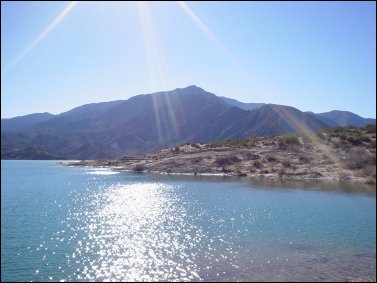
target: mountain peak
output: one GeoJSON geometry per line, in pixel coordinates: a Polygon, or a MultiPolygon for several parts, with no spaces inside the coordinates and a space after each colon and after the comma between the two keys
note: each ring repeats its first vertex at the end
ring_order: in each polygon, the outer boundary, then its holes
{"type": "Polygon", "coordinates": [[[187,86],[187,87],[183,89],[199,90],[203,90],[204,91],[203,89],[195,85],[189,85],[191,86],[187,86]]]}
{"type": "Polygon", "coordinates": [[[174,89],[177,91],[190,92],[205,92],[205,90],[195,85],[189,85],[189,86],[182,88],[178,88],[174,89]]]}

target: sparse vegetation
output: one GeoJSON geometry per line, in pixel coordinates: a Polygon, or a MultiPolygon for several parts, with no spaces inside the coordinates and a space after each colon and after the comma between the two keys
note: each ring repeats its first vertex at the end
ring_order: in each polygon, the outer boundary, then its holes
{"type": "Polygon", "coordinates": [[[310,160],[313,159],[307,156],[301,155],[300,154],[299,158],[298,158],[300,163],[305,164],[310,163],[310,160]]]}
{"type": "Polygon", "coordinates": [[[225,166],[232,165],[236,163],[241,162],[241,161],[238,157],[234,156],[228,156],[226,157],[220,157],[216,158],[215,162],[216,162],[218,166],[225,166]]]}
{"type": "Polygon", "coordinates": [[[370,125],[366,125],[365,128],[366,132],[369,133],[376,133],[376,125],[374,124],[368,124],[370,125]]]}
{"type": "Polygon", "coordinates": [[[203,157],[196,157],[192,159],[191,158],[191,163],[194,164],[198,163],[202,161],[203,161],[203,157]]]}
{"type": "Polygon", "coordinates": [[[130,157],[111,161],[82,161],[80,165],[92,164],[98,166],[121,166],[136,172],[151,171],[183,173],[199,174],[204,173],[219,173],[240,176],[247,174],[262,177],[275,178],[279,176],[283,178],[324,178],[349,181],[356,181],[375,184],[376,180],[376,134],[374,125],[369,125],[363,128],[349,127],[340,127],[333,129],[328,129],[316,133],[292,134],[270,137],[252,137],[242,140],[228,140],[202,144],[194,143],[188,143],[137,158],[130,157]]]}
{"type": "Polygon", "coordinates": [[[352,145],[357,146],[363,143],[362,142],[362,141],[360,137],[359,136],[355,137],[352,136],[348,137],[347,141],[348,140],[352,145]]]}
{"type": "Polygon", "coordinates": [[[263,166],[263,164],[259,161],[254,161],[253,164],[254,167],[258,169],[262,168],[263,166]]]}
{"type": "Polygon", "coordinates": [[[281,136],[279,140],[281,144],[292,145],[300,145],[300,143],[298,137],[294,135],[287,135],[285,136],[281,136]]]}
{"type": "Polygon", "coordinates": [[[286,168],[292,167],[291,166],[291,162],[287,160],[285,160],[281,162],[282,166],[286,168]]]}
{"type": "Polygon", "coordinates": [[[173,149],[171,149],[172,152],[176,154],[180,153],[180,151],[181,151],[179,146],[177,146],[173,149]]]}
{"type": "Polygon", "coordinates": [[[276,162],[277,161],[276,157],[272,156],[267,156],[266,159],[268,162],[276,162]]]}
{"type": "Polygon", "coordinates": [[[146,168],[142,165],[139,164],[137,165],[133,168],[134,173],[135,172],[140,173],[144,171],[145,169],[146,168]]]}
{"type": "Polygon", "coordinates": [[[247,159],[250,160],[256,160],[260,159],[260,155],[252,153],[247,153],[246,156],[247,159]]]}

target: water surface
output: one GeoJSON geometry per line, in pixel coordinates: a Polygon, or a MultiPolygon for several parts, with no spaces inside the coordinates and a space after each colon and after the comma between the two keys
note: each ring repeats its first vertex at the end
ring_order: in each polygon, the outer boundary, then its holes
{"type": "Polygon", "coordinates": [[[56,167],[54,161],[2,161],[1,196],[1,281],[201,281],[327,281],[376,280],[376,202],[375,187],[350,186],[345,184],[327,185],[321,183],[257,182],[234,178],[183,177],[111,172],[104,168],[78,168],[56,167]]]}

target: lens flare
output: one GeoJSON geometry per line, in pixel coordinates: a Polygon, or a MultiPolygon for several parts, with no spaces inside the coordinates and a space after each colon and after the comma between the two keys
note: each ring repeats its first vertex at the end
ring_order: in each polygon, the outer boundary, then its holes
{"type": "MultiPolygon", "coordinates": [[[[138,1],[139,7],[140,17],[143,35],[145,53],[146,53],[147,64],[149,79],[149,89],[152,91],[161,87],[166,88],[170,88],[169,77],[165,71],[166,69],[164,63],[164,55],[161,50],[157,34],[154,29],[154,24],[146,2],[138,1]]],[[[159,96],[153,95],[152,97],[155,119],[159,143],[161,144],[171,139],[175,136],[179,135],[179,128],[176,122],[175,113],[168,95],[159,96]],[[167,113],[162,113],[160,105],[164,104],[167,108],[167,113]],[[172,131],[167,130],[163,131],[164,127],[165,129],[167,124],[173,127],[172,131]]]]}
{"type": "MultiPolygon", "coordinates": [[[[255,94],[265,99],[267,98],[271,101],[276,101],[276,99],[272,92],[267,90],[266,87],[261,85],[255,80],[256,76],[243,66],[238,58],[232,54],[219,39],[209,29],[203,22],[184,1],[176,1],[179,5],[187,14],[202,31],[230,58],[237,69],[246,77],[251,81],[254,87],[258,90],[259,94],[255,94]]],[[[315,135],[308,135],[308,137],[315,146],[320,151],[329,158],[335,163],[341,166],[344,171],[345,167],[337,156],[331,152],[331,149],[320,141],[315,135]]],[[[281,117],[290,125],[296,130],[300,132],[310,132],[310,129],[303,123],[293,116],[290,112],[283,108],[281,108],[281,117]]]]}
{"type": "Polygon", "coordinates": [[[77,3],[79,1],[71,1],[57,17],[39,34],[17,57],[8,65],[1,71],[1,75],[5,74],[20,61],[25,56],[38,44],[49,34],[72,9],[77,3]]]}

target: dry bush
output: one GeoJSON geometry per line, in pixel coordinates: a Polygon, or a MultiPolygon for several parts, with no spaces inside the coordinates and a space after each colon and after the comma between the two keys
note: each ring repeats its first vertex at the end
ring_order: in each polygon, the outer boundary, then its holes
{"type": "Polygon", "coordinates": [[[216,162],[218,166],[223,166],[232,165],[236,163],[241,162],[241,161],[238,157],[234,156],[229,156],[225,157],[217,157],[215,161],[216,162]]]}
{"type": "Polygon", "coordinates": [[[266,159],[268,162],[276,162],[277,160],[277,158],[273,156],[267,156],[266,159]]]}
{"type": "Polygon", "coordinates": [[[134,166],[133,171],[139,173],[144,171],[145,169],[146,168],[142,165],[138,164],[139,165],[134,166]]]}
{"type": "Polygon", "coordinates": [[[254,167],[258,169],[262,168],[263,166],[263,164],[259,161],[254,161],[253,164],[254,167]]]}
{"type": "Polygon", "coordinates": [[[300,163],[305,164],[311,163],[311,160],[312,158],[308,156],[300,155],[299,158],[300,163]]]}
{"type": "Polygon", "coordinates": [[[256,160],[260,159],[260,156],[257,154],[251,153],[247,153],[246,156],[247,159],[250,160],[256,160]]]}
{"type": "Polygon", "coordinates": [[[194,157],[196,158],[192,158],[191,163],[194,164],[198,163],[204,160],[203,159],[202,157],[194,157]]]}
{"type": "Polygon", "coordinates": [[[291,162],[287,160],[285,160],[280,163],[284,166],[283,167],[287,168],[291,167],[291,162]]]}

